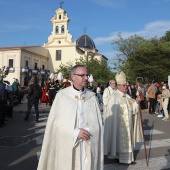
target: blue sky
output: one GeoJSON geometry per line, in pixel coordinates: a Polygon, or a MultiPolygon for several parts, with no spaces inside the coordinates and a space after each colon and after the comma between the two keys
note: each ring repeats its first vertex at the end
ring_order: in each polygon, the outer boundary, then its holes
{"type": "MultiPolygon", "coordinates": [[[[105,55],[110,60],[115,59],[115,51],[111,43],[111,42],[117,38],[117,34],[121,32],[123,37],[127,37],[136,34],[147,38],[156,36],[159,37],[165,34],[166,31],[170,30],[170,14],[169,10],[170,6],[170,0],[64,0],[62,7],[68,14],[69,19],[70,17],[69,30],[73,37],[74,41],[84,33],[84,27],[88,28],[85,33],[93,39],[99,52],[105,55]]],[[[47,42],[48,36],[51,34],[52,28],[51,18],[55,15],[55,10],[59,8],[61,0],[0,0],[0,47],[31,45],[38,45],[42,46],[44,42],[47,42]]]]}

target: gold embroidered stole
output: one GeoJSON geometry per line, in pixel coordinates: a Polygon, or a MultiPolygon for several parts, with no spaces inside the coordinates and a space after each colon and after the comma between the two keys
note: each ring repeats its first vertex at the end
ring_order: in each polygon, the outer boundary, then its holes
{"type": "Polygon", "coordinates": [[[131,126],[129,122],[129,116],[128,105],[126,99],[126,97],[121,98],[123,97],[121,97],[119,103],[120,103],[121,111],[121,118],[122,118],[121,122],[121,126],[122,140],[123,148],[123,152],[132,152],[132,148],[131,135],[130,128],[131,130],[130,126],[131,126]]]}

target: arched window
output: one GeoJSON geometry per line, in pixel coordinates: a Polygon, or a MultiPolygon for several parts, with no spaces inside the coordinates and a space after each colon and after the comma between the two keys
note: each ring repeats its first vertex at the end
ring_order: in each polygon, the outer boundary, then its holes
{"type": "Polygon", "coordinates": [[[61,29],[61,33],[64,33],[64,25],[62,25],[61,29]]]}
{"type": "Polygon", "coordinates": [[[60,27],[56,26],[56,31],[57,35],[59,32],[59,28],[60,27]]]}

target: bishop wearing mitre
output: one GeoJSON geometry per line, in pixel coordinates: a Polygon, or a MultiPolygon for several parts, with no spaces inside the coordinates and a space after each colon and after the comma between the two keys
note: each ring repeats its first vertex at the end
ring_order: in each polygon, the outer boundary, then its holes
{"type": "Polygon", "coordinates": [[[141,100],[138,98],[135,100],[130,97],[127,93],[126,77],[125,73],[122,71],[119,73],[117,73],[115,78],[117,83],[117,89],[110,97],[107,107],[107,117],[105,118],[104,127],[104,155],[106,155],[111,159],[118,159],[120,164],[121,163],[130,164],[135,164],[134,159],[134,153],[133,155],[134,147],[136,142],[141,142],[142,140],[142,129],[140,117],[139,113],[138,102],[141,100]]]}

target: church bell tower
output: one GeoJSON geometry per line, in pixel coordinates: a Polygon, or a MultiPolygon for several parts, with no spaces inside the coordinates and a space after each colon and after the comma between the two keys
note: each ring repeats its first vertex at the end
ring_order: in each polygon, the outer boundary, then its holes
{"type": "Polygon", "coordinates": [[[55,11],[55,15],[54,16],[51,20],[51,21],[53,25],[53,29],[50,36],[49,35],[47,44],[44,44],[44,46],[45,46],[52,43],[53,44],[54,42],[57,46],[58,45],[62,43],[62,41],[72,42],[72,36],[69,32],[68,28],[68,24],[70,20],[67,15],[67,12],[61,8],[61,5],[60,8],[59,8],[55,11]]]}

